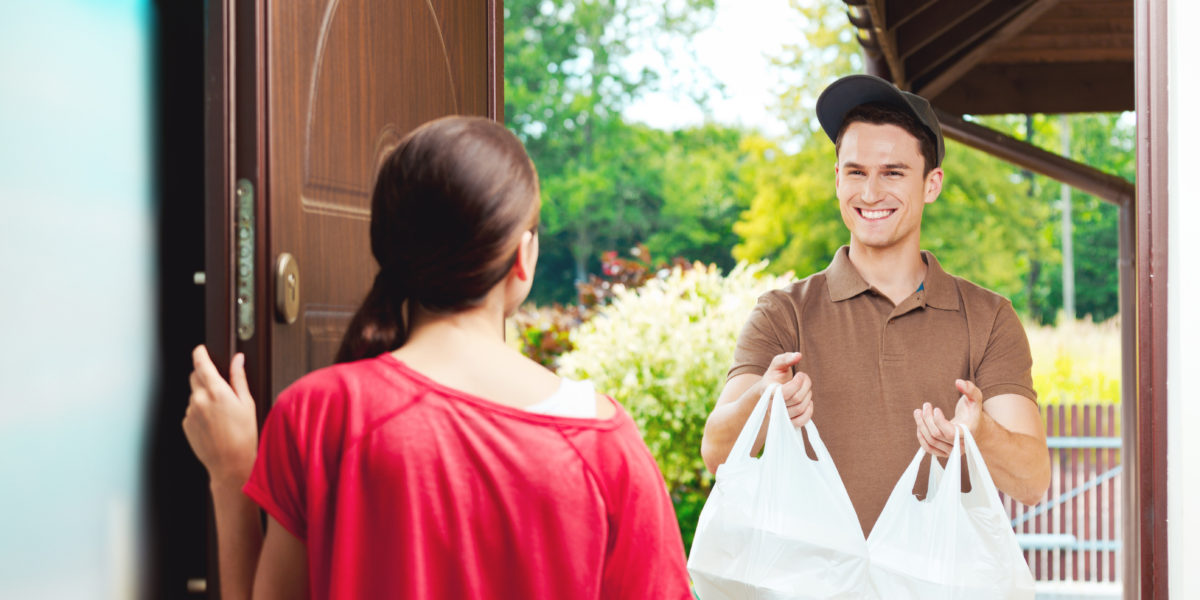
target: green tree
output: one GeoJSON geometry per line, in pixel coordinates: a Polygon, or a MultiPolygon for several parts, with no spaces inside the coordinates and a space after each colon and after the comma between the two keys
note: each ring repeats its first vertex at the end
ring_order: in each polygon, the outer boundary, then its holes
{"type": "Polygon", "coordinates": [[[732,229],[742,240],[733,249],[735,259],[755,262],[767,258],[770,262],[769,270],[776,273],[791,271],[802,277],[821,269],[828,265],[838,247],[848,241],[848,234],[841,221],[834,187],[832,147],[823,148],[814,136],[800,153],[788,154],[777,144],[759,137],[750,137],[743,143],[750,156],[742,171],[743,181],[753,192],[750,205],[732,229]]]}
{"type": "Polygon", "coordinates": [[[654,86],[659,76],[650,69],[632,70],[625,66],[631,53],[662,38],[686,38],[705,26],[712,14],[713,0],[686,0],[661,4],[652,0],[562,0],[511,0],[505,3],[505,112],[507,125],[523,140],[539,170],[543,193],[543,257],[540,261],[535,299],[565,301],[573,298],[573,283],[595,268],[601,249],[626,248],[649,237],[663,202],[661,171],[653,168],[662,159],[663,141],[657,131],[624,123],[620,113],[635,98],[654,86]]]}
{"type": "MultiPolygon", "coordinates": [[[[1089,316],[1097,323],[1116,315],[1119,310],[1119,273],[1117,265],[1119,247],[1118,208],[1089,194],[1071,190],[1076,300],[1076,312],[1079,317],[1089,316]]],[[[1103,171],[1133,181],[1135,172],[1134,123],[1128,114],[1078,114],[1070,117],[1070,153],[1072,158],[1103,171]]],[[[1035,283],[1035,302],[1030,315],[1043,324],[1054,324],[1063,305],[1061,255],[1055,254],[1055,260],[1047,262],[1037,275],[1035,283]]],[[[1036,181],[1042,192],[1040,196],[1050,210],[1046,234],[1054,248],[1061,248],[1061,229],[1058,225],[1061,213],[1060,184],[1039,176],[1036,181]]],[[[1058,117],[1038,119],[1040,126],[1035,135],[1052,142],[1059,140],[1058,117]]]]}
{"type": "Polygon", "coordinates": [[[750,200],[739,173],[748,159],[741,142],[746,133],[736,129],[710,124],[699,127],[665,134],[669,139],[664,140],[665,151],[660,162],[662,187],[661,192],[662,203],[655,230],[645,243],[653,256],[664,258],[680,257],[709,264],[715,264],[726,271],[735,265],[731,252],[738,239],[732,228],[740,213],[749,206],[750,200]]]}

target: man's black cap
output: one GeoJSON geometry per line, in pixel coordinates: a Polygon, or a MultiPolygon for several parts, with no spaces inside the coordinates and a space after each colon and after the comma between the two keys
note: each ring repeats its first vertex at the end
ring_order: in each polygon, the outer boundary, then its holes
{"type": "Polygon", "coordinates": [[[939,123],[929,102],[920,96],[901,90],[891,83],[879,77],[863,74],[857,74],[844,77],[829,85],[818,98],[816,105],[817,116],[823,130],[834,143],[846,115],[855,107],[869,103],[878,103],[894,107],[912,115],[933,135],[936,143],[936,166],[940,166],[944,157],[944,143],[939,123]]]}

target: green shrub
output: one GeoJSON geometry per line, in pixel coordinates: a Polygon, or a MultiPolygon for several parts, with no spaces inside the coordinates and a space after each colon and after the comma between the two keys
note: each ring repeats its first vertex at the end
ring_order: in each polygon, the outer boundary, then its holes
{"type": "Polygon", "coordinates": [[[1032,375],[1035,389],[1039,396],[1039,404],[1046,405],[1066,404],[1120,403],[1121,347],[1119,318],[1114,318],[1096,325],[1089,320],[1071,321],[1061,318],[1058,327],[1026,326],[1033,356],[1032,375]]]}
{"type": "Polygon", "coordinates": [[[752,265],[741,263],[724,277],[716,267],[696,264],[692,269],[673,268],[667,276],[651,278],[635,290],[616,285],[611,301],[570,333],[573,350],[559,357],[559,375],[593,381],[599,391],[616,397],[632,414],[665,479],[675,506],[686,546],[690,546],[699,511],[713,483],[699,452],[705,421],[724,384],[739,331],[762,292],[788,285],[792,277],[764,275],[765,262],[752,265]]]}

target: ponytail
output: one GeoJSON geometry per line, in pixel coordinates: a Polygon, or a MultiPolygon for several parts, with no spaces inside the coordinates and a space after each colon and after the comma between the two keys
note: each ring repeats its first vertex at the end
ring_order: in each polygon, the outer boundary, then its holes
{"type": "Polygon", "coordinates": [[[482,304],[489,293],[511,270],[523,232],[537,225],[540,203],[536,171],[519,139],[501,125],[483,117],[448,116],[425,124],[411,131],[381,164],[372,194],[370,231],[371,253],[381,267],[365,300],[352,319],[334,360],[339,363],[371,358],[403,346],[409,334],[404,317],[405,306],[441,314],[453,314],[482,304]]]}
{"type": "Polygon", "coordinates": [[[389,277],[382,269],[377,275],[371,288],[362,304],[354,316],[343,338],[334,362],[339,363],[351,362],[367,358],[371,358],[398,348],[406,341],[407,333],[403,317],[403,304],[407,294],[391,281],[396,277],[389,277]]]}

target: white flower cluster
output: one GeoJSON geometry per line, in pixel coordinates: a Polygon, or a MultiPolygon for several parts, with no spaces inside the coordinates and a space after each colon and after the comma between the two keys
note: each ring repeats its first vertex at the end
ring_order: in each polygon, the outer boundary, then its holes
{"type": "Polygon", "coordinates": [[[558,373],[567,377],[593,380],[598,391],[613,396],[631,412],[672,491],[707,489],[711,483],[700,456],[700,442],[705,421],[723,386],[739,332],[761,293],[788,285],[793,279],[765,274],[766,261],[755,264],[741,263],[724,277],[715,266],[696,265],[688,270],[676,268],[635,289],[618,289],[612,302],[570,334],[576,349],[560,357],[558,373]]]}

